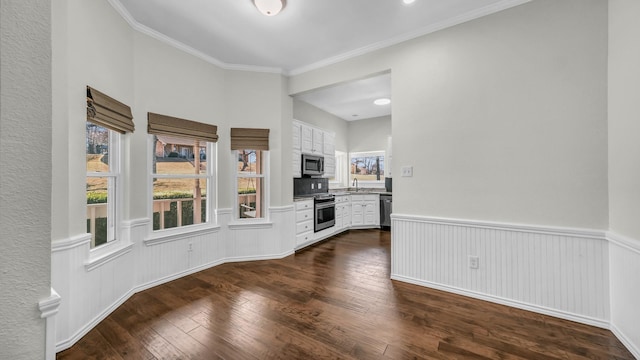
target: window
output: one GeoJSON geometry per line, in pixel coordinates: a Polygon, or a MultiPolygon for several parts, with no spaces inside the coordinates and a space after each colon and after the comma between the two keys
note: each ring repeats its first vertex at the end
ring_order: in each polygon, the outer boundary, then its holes
{"type": "Polygon", "coordinates": [[[86,161],[86,220],[87,232],[91,234],[91,248],[105,244],[116,239],[117,235],[119,190],[120,186],[120,146],[121,134],[135,131],[130,108],[126,105],[88,86],[86,88],[87,113],[85,147],[86,161]]]}
{"type": "Polygon", "coordinates": [[[350,154],[349,175],[349,180],[351,184],[354,184],[356,178],[360,187],[384,187],[385,176],[384,165],[385,151],[372,151],[370,152],[359,152],[350,154]]]}
{"type": "Polygon", "coordinates": [[[237,199],[234,203],[235,218],[246,220],[267,218],[268,198],[268,191],[269,129],[231,128],[231,146],[233,161],[237,169],[234,183],[237,199]]]}
{"type": "Polygon", "coordinates": [[[91,247],[99,246],[115,239],[116,235],[116,191],[119,181],[119,164],[118,159],[120,134],[88,121],[86,121],[86,170],[87,232],[92,234],[91,247]]]}
{"type": "Polygon", "coordinates": [[[347,153],[340,151],[335,151],[335,173],[334,177],[329,177],[330,187],[342,187],[347,186],[349,180],[347,171],[348,167],[348,160],[347,153]]]}
{"type": "Polygon", "coordinates": [[[265,173],[265,162],[267,155],[266,151],[247,149],[235,150],[234,154],[237,164],[236,188],[237,198],[236,214],[238,219],[260,219],[265,217],[265,184],[266,180],[265,173]]]}
{"type": "Polygon", "coordinates": [[[152,156],[150,177],[151,183],[151,210],[153,222],[152,231],[157,231],[213,222],[215,174],[214,170],[215,146],[217,139],[217,126],[152,113],[148,113],[148,129],[152,156]]]}
{"type": "Polygon", "coordinates": [[[152,135],[152,169],[151,173],[152,185],[152,205],[153,231],[211,222],[210,217],[211,210],[209,205],[213,203],[211,197],[214,180],[213,164],[212,160],[214,156],[213,143],[188,138],[165,135],[152,135]]]}

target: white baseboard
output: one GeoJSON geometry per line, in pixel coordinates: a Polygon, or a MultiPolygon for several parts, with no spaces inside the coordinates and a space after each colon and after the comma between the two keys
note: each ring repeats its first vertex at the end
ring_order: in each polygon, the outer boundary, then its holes
{"type": "Polygon", "coordinates": [[[57,343],[56,346],[56,353],[67,349],[72,346],[89,332],[127,300],[135,293],[132,289],[119,298],[110,306],[101,312],[89,322],[83,326],[74,334],[68,339],[57,343]]]}
{"type": "Polygon", "coordinates": [[[619,329],[613,323],[611,324],[610,325],[610,329],[613,334],[619,339],[632,354],[636,359],[640,359],[640,348],[635,344],[619,329]]]}

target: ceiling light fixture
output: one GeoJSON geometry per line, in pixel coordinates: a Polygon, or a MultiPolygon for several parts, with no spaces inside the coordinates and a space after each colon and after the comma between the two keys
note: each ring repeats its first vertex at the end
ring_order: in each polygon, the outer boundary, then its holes
{"type": "Polygon", "coordinates": [[[284,6],[283,0],[253,0],[254,4],[258,10],[262,13],[267,16],[272,16],[276,15],[281,11],[284,6]]]}
{"type": "Polygon", "coordinates": [[[403,3],[408,5],[413,3],[416,1],[414,0],[403,0],[403,3]]]}
{"type": "Polygon", "coordinates": [[[389,105],[391,102],[391,100],[387,98],[379,98],[381,99],[376,99],[374,102],[375,105],[383,106],[384,105],[389,105]]]}

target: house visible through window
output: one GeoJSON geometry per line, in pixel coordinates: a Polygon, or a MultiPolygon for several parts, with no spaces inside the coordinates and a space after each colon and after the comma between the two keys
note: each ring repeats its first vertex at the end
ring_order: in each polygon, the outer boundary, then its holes
{"type": "Polygon", "coordinates": [[[149,123],[148,130],[151,140],[152,157],[151,162],[152,214],[154,231],[212,222],[213,194],[215,178],[214,166],[215,152],[214,144],[217,139],[216,126],[157,114],[149,113],[149,123]]]}
{"type": "Polygon", "coordinates": [[[116,132],[87,121],[86,126],[86,174],[87,232],[92,234],[91,247],[99,246],[115,239],[116,235],[116,189],[120,172],[118,163],[119,141],[120,134],[116,132]]]}
{"type": "Polygon", "coordinates": [[[153,207],[153,230],[159,230],[208,222],[207,202],[211,180],[210,161],[211,156],[208,147],[208,142],[191,139],[165,135],[153,135],[154,151],[152,169],[153,207]]]}

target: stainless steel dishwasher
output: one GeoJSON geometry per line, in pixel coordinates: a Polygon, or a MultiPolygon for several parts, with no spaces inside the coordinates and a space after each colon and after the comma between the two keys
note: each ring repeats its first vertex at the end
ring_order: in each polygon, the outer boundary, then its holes
{"type": "Polygon", "coordinates": [[[380,224],[381,228],[387,227],[391,227],[391,221],[390,216],[392,212],[392,195],[388,194],[382,194],[379,196],[380,200],[380,224]]]}

